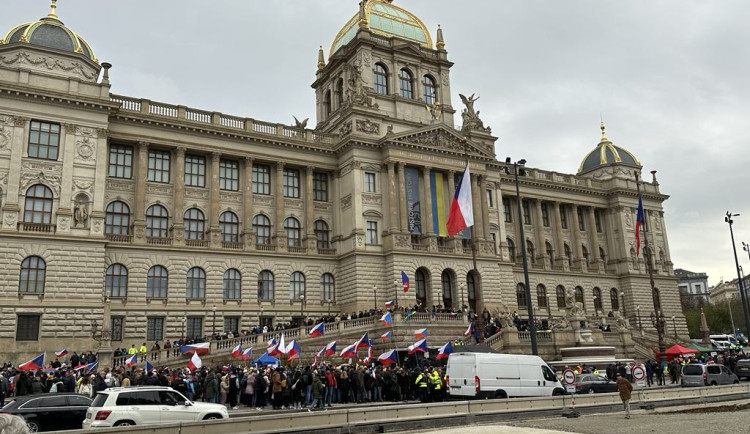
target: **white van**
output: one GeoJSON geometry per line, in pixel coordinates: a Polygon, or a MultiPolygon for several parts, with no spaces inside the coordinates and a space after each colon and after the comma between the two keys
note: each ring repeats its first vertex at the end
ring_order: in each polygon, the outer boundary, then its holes
{"type": "Polygon", "coordinates": [[[461,353],[452,353],[448,360],[446,374],[450,397],[459,399],[478,398],[497,398],[520,397],[551,396],[563,395],[565,390],[551,368],[539,356],[484,353],[461,353]]]}
{"type": "Polygon", "coordinates": [[[738,339],[732,335],[724,334],[722,335],[710,335],[709,339],[718,343],[722,344],[724,345],[720,345],[720,348],[725,349],[741,349],[742,345],[738,339]]]}

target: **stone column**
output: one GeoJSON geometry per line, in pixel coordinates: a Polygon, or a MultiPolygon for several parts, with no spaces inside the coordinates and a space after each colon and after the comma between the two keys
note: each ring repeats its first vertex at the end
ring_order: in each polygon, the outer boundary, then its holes
{"type": "MultiPolygon", "coordinates": [[[[62,168],[58,209],[56,215],[57,233],[64,234],[69,234],[72,225],[74,224],[72,220],[74,205],[72,198],[73,182],[73,167],[76,151],[76,125],[72,124],[63,124],[60,133],[59,159],[62,163],[62,168]]],[[[88,203],[85,205],[89,213],[93,210],[88,203]]]]}
{"type": "Polygon", "coordinates": [[[409,233],[408,222],[408,212],[406,204],[405,172],[405,162],[398,162],[399,194],[400,224],[402,233],[409,233]]]}
{"type": "Polygon", "coordinates": [[[176,158],[174,172],[174,199],[173,222],[173,232],[172,230],[173,242],[176,245],[182,245],[184,242],[184,221],[185,177],[185,159],[186,147],[178,147],[176,150],[176,158]]]}
{"type": "Polygon", "coordinates": [[[572,204],[572,222],[573,226],[571,230],[573,241],[575,245],[575,249],[576,255],[575,262],[580,264],[583,259],[583,255],[581,239],[580,234],[580,227],[578,215],[578,207],[576,204],[572,204]]]}
{"type": "Polygon", "coordinates": [[[209,225],[210,243],[211,247],[216,248],[221,247],[221,236],[219,223],[220,203],[220,187],[219,178],[221,153],[217,152],[213,152],[211,156],[210,188],[209,193],[209,215],[208,219],[209,225]]]}
{"type": "Polygon", "coordinates": [[[556,256],[557,260],[556,262],[564,263],[565,256],[564,243],[564,239],[562,230],[561,217],[560,202],[553,202],[555,223],[556,241],[556,246],[557,252],[556,256]]]}
{"type": "Polygon", "coordinates": [[[491,240],[490,231],[490,225],[489,210],[486,195],[486,177],[487,176],[483,175],[478,177],[480,187],[480,191],[482,218],[482,228],[485,240],[491,240]]]}
{"type": "Polygon", "coordinates": [[[425,205],[422,211],[423,217],[423,229],[424,227],[423,235],[431,236],[435,236],[435,229],[433,223],[432,205],[431,184],[430,174],[431,172],[431,167],[427,166],[422,169],[424,198],[423,202],[425,205]]]}
{"type": "Polygon", "coordinates": [[[397,198],[398,197],[395,171],[395,163],[392,161],[387,162],[388,180],[388,190],[389,212],[389,230],[392,234],[399,230],[399,223],[397,203],[398,203],[397,198]]]}
{"type": "Polygon", "coordinates": [[[314,166],[306,166],[306,181],[305,204],[305,226],[307,242],[307,248],[310,250],[315,250],[317,246],[314,230],[314,187],[313,183],[314,175],[314,166]]]}
{"type": "Polygon", "coordinates": [[[11,143],[10,167],[18,170],[10,170],[8,174],[6,196],[6,200],[3,206],[3,215],[2,226],[4,230],[17,230],[17,222],[23,217],[19,217],[19,194],[25,194],[25,191],[20,193],[20,181],[22,165],[21,161],[24,154],[24,142],[29,136],[29,128],[30,130],[29,118],[21,117],[13,117],[13,135],[11,143]]]}
{"type": "Polygon", "coordinates": [[[597,264],[601,262],[601,258],[599,250],[600,247],[596,225],[595,215],[595,211],[594,207],[589,207],[589,230],[591,234],[591,244],[593,261],[592,262],[593,264],[597,264]]]}
{"type": "Polygon", "coordinates": [[[97,162],[95,172],[95,182],[93,186],[93,194],[91,204],[89,219],[90,235],[100,237],[104,236],[105,219],[106,218],[105,209],[105,199],[106,183],[108,168],[108,151],[107,147],[108,137],[108,131],[105,129],[96,129],[96,141],[95,150],[97,162]]]}
{"type": "Polygon", "coordinates": [[[137,163],[135,177],[135,200],[134,223],[134,243],[146,243],[145,229],[146,195],[148,168],[148,150],[149,144],[145,142],[139,142],[137,148],[137,163]]]}
{"type": "Polygon", "coordinates": [[[244,197],[243,203],[244,225],[243,232],[245,248],[251,248],[254,244],[254,236],[252,223],[253,215],[253,201],[252,178],[253,157],[246,157],[244,161],[245,174],[244,197]]]}
{"type": "Polygon", "coordinates": [[[542,259],[542,264],[546,266],[546,251],[544,231],[544,227],[542,213],[542,201],[538,199],[535,202],[536,220],[535,229],[537,237],[537,241],[538,245],[537,250],[537,259],[542,259]]]}
{"type": "Polygon", "coordinates": [[[483,240],[485,237],[483,226],[481,223],[482,217],[482,208],[480,203],[481,201],[480,186],[478,176],[474,174],[471,174],[472,188],[473,215],[474,219],[474,226],[475,236],[477,240],[483,240]]]}
{"type": "Polygon", "coordinates": [[[286,237],[284,229],[284,203],[285,201],[283,189],[283,177],[285,164],[282,162],[278,162],[276,166],[275,210],[275,220],[277,243],[277,248],[285,250],[286,248],[286,237]]]}

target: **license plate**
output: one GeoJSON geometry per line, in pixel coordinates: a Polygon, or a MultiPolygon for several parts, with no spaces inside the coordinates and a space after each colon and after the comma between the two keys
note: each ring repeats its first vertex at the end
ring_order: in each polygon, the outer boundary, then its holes
{"type": "Polygon", "coordinates": [[[451,386],[451,389],[458,390],[462,389],[458,386],[451,386]]]}

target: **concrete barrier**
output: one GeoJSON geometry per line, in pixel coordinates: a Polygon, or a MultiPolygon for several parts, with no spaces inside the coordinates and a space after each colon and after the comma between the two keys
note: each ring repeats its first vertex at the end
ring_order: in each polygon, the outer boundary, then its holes
{"type": "MultiPolygon", "coordinates": [[[[131,434],[203,434],[261,432],[273,433],[286,432],[310,432],[315,431],[319,434],[357,429],[357,433],[399,429],[413,429],[438,426],[465,425],[478,421],[495,420],[500,416],[511,418],[525,417],[532,413],[536,415],[560,413],[570,407],[571,399],[569,395],[561,397],[521,398],[489,400],[444,402],[445,403],[387,405],[312,412],[267,414],[255,416],[247,416],[207,422],[199,422],[141,427],[116,428],[96,430],[101,433],[127,432],[131,434]]],[[[661,407],[750,398],[750,383],[736,385],[694,388],[650,389],[636,389],[633,394],[632,405],[652,404],[661,407]]],[[[583,412],[608,411],[622,406],[618,393],[576,395],[576,409],[583,412]]],[[[59,432],[70,434],[84,432],[79,430],[59,432]]]]}

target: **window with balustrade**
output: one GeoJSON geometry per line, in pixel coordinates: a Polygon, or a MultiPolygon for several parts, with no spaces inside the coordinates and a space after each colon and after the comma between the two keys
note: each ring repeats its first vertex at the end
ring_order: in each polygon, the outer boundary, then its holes
{"type": "Polygon", "coordinates": [[[322,220],[317,220],[314,224],[314,231],[316,238],[316,244],[318,250],[323,249],[330,249],[329,228],[328,224],[322,220]]]}
{"type": "Polygon", "coordinates": [[[164,317],[147,317],[147,322],[146,341],[160,341],[164,339],[164,317]]]}
{"type": "Polygon", "coordinates": [[[531,223],[531,217],[530,212],[529,205],[528,201],[524,200],[522,200],[522,209],[524,224],[526,225],[530,225],[531,223]]]}
{"type": "Polygon", "coordinates": [[[598,311],[603,309],[602,295],[601,292],[600,288],[596,287],[592,290],[594,302],[594,309],[598,311]]]}
{"type": "Polygon", "coordinates": [[[566,291],[564,287],[565,286],[559,285],[556,288],[556,297],[557,305],[558,309],[564,309],[566,306],[566,291]]]}
{"type": "Polygon", "coordinates": [[[266,216],[262,214],[259,214],[254,217],[252,221],[253,227],[255,234],[255,241],[256,245],[271,245],[271,224],[270,219],[266,216]]]}
{"type": "Polygon", "coordinates": [[[335,284],[333,275],[329,273],[324,273],[321,277],[321,292],[323,301],[331,301],[335,300],[335,284]]]}
{"type": "Polygon", "coordinates": [[[620,307],[619,293],[617,289],[615,288],[611,288],[610,291],[610,295],[611,309],[614,311],[618,311],[620,307]]]}
{"type": "Polygon", "coordinates": [[[169,218],[167,209],[160,205],[152,205],[147,209],[146,216],[146,236],[149,238],[168,238],[169,230],[169,218]]]}
{"type": "Polygon", "coordinates": [[[550,242],[545,242],[546,253],[549,258],[550,262],[550,264],[554,264],[555,259],[554,256],[554,250],[550,242]]]}
{"type": "Polygon", "coordinates": [[[540,284],[537,287],[537,299],[538,307],[541,309],[547,309],[548,306],[547,299],[546,287],[544,285],[540,284]]]}
{"type": "Polygon", "coordinates": [[[585,309],[585,306],[584,291],[582,287],[578,286],[576,286],[574,292],[574,297],[575,301],[581,303],[581,304],[585,309]]]}
{"type": "Polygon", "coordinates": [[[230,211],[225,211],[220,216],[219,223],[222,241],[226,243],[235,243],[239,242],[239,219],[237,215],[230,211]]]}
{"type": "Polygon", "coordinates": [[[107,297],[114,298],[127,298],[128,280],[128,270],[124,265],[117,263],[119,264],[112,264],[107,268],[105,276],[105,293],[107,297]]]}
{"type": "Polygon", "coordinates": [[[128,205],[121,201],[115,201],[108,204],[106,208],[105,221],[105,235],[116,236],[128,236],[130,233],[130,209],[128,205]]]}
{"type": "Polygon", "coordinates": [[[424,272],[421,268],[416,270],[415,274],[416,296],[417,302],[422,306],[427,306],[427,292],[426,294],[427,286],[427,280],[424,272]]]}
{"type": "Polygon", "coordinates": [[[302,299],[305,295],[305,277],[303,273],[297,271],[293,272],[290,278],[290,290],[289,294],[290,300],[298,300],[302,299]]]}
{"type": "Polygon", "coordinates": [[[223,296],[225,300],[241,300],[241,274],[239,270],[232,268],[225,271],[223,278],[223,296]]]}
{"type": "Polygon", "coordinates": [[[186,282],[186,298],[189,300],[205,300],[206,276],[205,271],[199,267],[194,267],[187,271],[186,282]]]}
{"type": "Polygon", "coordinates": [[[452,274],[448,270],[444,270],[441,275],[442,299],[443,307],[448,308],[452,308],[452,304],[454,289],[454,280],[452,274]]]}
{"type": "Polygon", "coordinates": [[[164,267],[160,265],[155,265],[150,268],[147,273],[147,278],[146,299],[166,299],[168,292],[168,285],[169,281],[168,276],[168,270],[164,267]]]}
{"type": "Polygon", "coordinates": [[[536,264],[535,248],[534,244],[530,241],[526,240],[527,251],[528,259],[531,264],[536,264]]]}
{"type": "Polygon", "coordinates": [[[431,106],[437,101],[436,83],[434,79],[429,75],[425,75],[422,80],[423,92],[423,100],[426,105],[431,106]]]}
{"type": "Polygon", "coordinates": [[[514,242],[509,238],[506,239],[506,240],[510,261],[514,263],[516,262],[516,250],[514,242]]]}
{"type": "Polygon", "coordinates": [[[44,259],[38,256],[28,256],[21,262],[18,292],[24,294],[43,294],[45,290],[46,270],[46,263],[44,259]]]}
{"type": "Polygon", "coordinates": [[[301,247],[301,227],[300,222],[295,218],[291,217],[284,220],[284,228],[287,238],[288,247],[301,247]]]}
{"type": "Polygon", "coordinates": [[[375,63],[373,70],[373,75],[374,79],[373,86],[376,93],[383,95],[388,95],[388,73],[386,67],[381,63],[375,63]]]}
{"type": "Polygon", "coordinates": [[[406,69],[402,69],[399,71],[399,75],[400,97],[412,99],[414,97],[413,86],[413,78],[411,73],[406,69]]]}
{"type": "Polygon", "coordinates": [[[205,236],[205,217],[203,212],[196,208],[191,208],[186,211],[184,215],[184,240],[204,240],[205,236]]]}
{"type": "Polygon", "coordinates": [[[25,197],[25,203],[23,221],[25,223],[50,225],[52,221],[53,195],[52,190],[43,184],[35,184],[27,189],[25,197]]]}
{"type": "Polygon", "coordinates": [[[516,291],[517,303],[518,308],[526,308],[527,306],[527,299],[526,295],[525,286],[523,283],[518,283],[516,287],[516,291]]]}
{"type": "Polygon", "coordinates": [[[274,300],[274,276],[272,272],[268,270],[264,270],[259,273],[258,278],[258,300],[274,300]]]}

